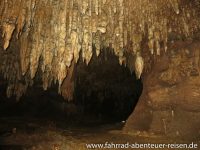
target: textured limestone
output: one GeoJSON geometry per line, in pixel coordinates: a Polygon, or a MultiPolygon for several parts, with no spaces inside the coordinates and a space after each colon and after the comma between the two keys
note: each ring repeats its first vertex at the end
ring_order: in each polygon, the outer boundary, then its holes
{"type": "MultiPolygon", "coordinates": [[[[96,53],[98,56],[102,48],[109,47],[113,48],[115,53],[119,58],[119,63],[134,67],[129,69],[135,69],[138,79],[143,72],[144,64],[148,66],[149,62],[145,60],[143,64],[143,58],[144,51],[148,51],[150,56],[150,54],[159,56],[167,51],[169,35],[174,32],[184,38],[193,38],[194,34],[198,31],[200,26],[199,19],[199,0],[192,1],[186,0],[167,0],[163,1],[153,0],[85,0],[31,0],[0,0],[0,28],[2,32],[2,49],[0,58],[1,62],[0,67],[0,71],[9,82],[8,89],[9,95],[13,93],[19,93],[13,88],[23,83],[24,87],[30,86],[38,75],[42,78],[44,89],[47,89],[53,82],[58,84],[59,88],[61,87],[74,58],[76,63],[81,55],[86,64],[90,63],[93,53],[92,49],[96,46],[96,53]],[[142,49],[143,42],[148,43],[148,48],[142,49]],[[136,58],[132,59],[128,59],[127,53],[136,58]]],[[[177,81],[171,81],[172,83],[177,81]]]]}
{"type": "Polygon", "coordinates": [[[192,138],[198,137],[200,132],[200,119],[199,121],[200,113],[200,74],[199,70],[200,66],[199,54],[200,50],[200,41],[181,41],[177,41],[170,46],[171,51],[165,55],[161,56],[154,65],[150,74],[146,74],[144,84],[145,89],[139,103],[134,112],[132,116],[131,115],[124,130],[129,130],[130,128],[140,130],[146,130],[158,133],[169,135],[192,138]]]}

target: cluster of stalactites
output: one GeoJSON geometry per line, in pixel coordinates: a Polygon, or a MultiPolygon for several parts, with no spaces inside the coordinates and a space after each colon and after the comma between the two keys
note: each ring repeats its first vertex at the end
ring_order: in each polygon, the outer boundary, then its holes
{"type": "MultiPolygon", "coordinates": [[[[11,37],[15,35],[19,42],[20,47],[19,54],[21,77],[29,76],[27,78],[31,80],[35,78],[37,70],[41,69],[44,90],[50,86],[52,81],[58,82],[61,87],[73,59],[77,62],[80,56],[88,64],[93,54],[94,46],[95,48],[97,57],[103,47],[112,47],[115,53],[119,58],[119,64],[128,64],[125,54],[127,52],[137,57],[135,64],[135,70],[139,79],[143,69],[144,62],[141,53],[141,43],[145,38],[148,43],[150,54],[158,55],[167,50],[168,37],[169,33],[174,32],[189,37],[199,28],[199,18],[197,18],[197,10],[193,8],[192,4],[186,0],[99,0],[0,0],[0,25],[4,42],[3,45],[4,50],[9,48],[11,37]]],[[[7,76],[15,76],[12,73],[7,76]]]]}

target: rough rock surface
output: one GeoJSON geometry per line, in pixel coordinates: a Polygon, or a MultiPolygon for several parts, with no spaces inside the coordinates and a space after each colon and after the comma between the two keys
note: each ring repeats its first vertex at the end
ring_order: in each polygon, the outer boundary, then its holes
{"type": "Polygon", "coordinates": [[[125,131],[130,131],[130,129],[143,130],[147,130],[151,132],[173,136],[177,137],[178,136],[185,137],[194,138],[200,135],[200,71],[200,42],[198,41],[195,42],[191,41],[180,41],[173,43],[170,47],[171,51],[166,55],[161,56],[154,64],[152,70],[149,74],[144,75],[144,90],[138,105],[133,114],[129,118],[125,127],[125,131]]]}
{"type": "Polygon", "coordinates": [[[153,0],[70,0],[48,0],[0,0],[0,34],[2,35],[0,39],[0,72],[8,82],[8,88],[7,93],[8,97],[15,95],[19,98],[24,94],[28,86],[31,86],[37,78],[42,78],[43,89],[46,90],[54,84],[58,84],[59,90],[65,98],[70,100],[73,90],[68,90],[62,91],[62,86],[66,87],[67,85],[62,85],[69,83],[69,87],[73,87],[73,83],[70,83],[64,79],[69,75],[71,71],[70,67],[73,61],[77,62],[81,57],[87,65],[93,56],[93,48],[95,47],[97,57],[104,47],[112,47],[116,56],[118,56],[120,64],[124,64],[135,70],[138,79],[140,78],[144,67],[143,51],[149,52],[149,55],[155,55],[159,56],[162,53],[167,51],[170,34],[178,34],[183,38],[194,38],[195,33],[199,31],[200,27],[199,13],[200,7],[199,0],[167,0],[163,1],[153,0]],[[148,44],[148,48],[142,49],[144,39],[148,44]],[[129,60],[129,55],[135,58],[129,60]]]}

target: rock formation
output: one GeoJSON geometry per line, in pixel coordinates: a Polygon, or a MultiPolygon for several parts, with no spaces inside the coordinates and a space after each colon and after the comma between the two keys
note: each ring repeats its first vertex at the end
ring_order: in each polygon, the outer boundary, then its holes
{"type": "Polygon", "coordinates": [[[134,129],[144,131],[150,131],[154,133],[164,134],[177,137],[181,137],[194,138],[200,136],[200,119],[199,121],[200,113],[200,71],[199,73],[200,67],[200,43],[193,41],[178,41],[169,46],[170,51],[165,55],[161,56],[158,60],[157,58],[150,73],[145,75],[144,86],[145,87],[139,103],[134,112],[130,117],[125,127],[125,131],[130,131],[130,129],[134,129]]]}
{"type": "MultiPolygon", "coordinates": [[[[78,61],[81,56],[87,65],[93,54],[92,48],[96,47],[96,53],[98,56],[102,48],[107,47],[113,48],[119,59],[120,64],[128,65],[130,69],[134,69],[134,64],[141,64],[135,69],[139,78],[143,71],[143,62],[137,62],[143,60],[144,51],[149,51],[148,55],[159,55],[167,51],[169,35],[172,33],[178,34],[183,38],[193,38],[194,34],[198,31],[200,26],[199,21],[199,0],[167,0],[163,1],[153,0],[96,0],[62,0],[58,1],[52,0],[1,0],[0,5],[0,26],[2,38],[1,41],[0,61],[0,71],[9,83],[7,93],[8,96],[15,95],[19,98],[25,92],[27,87],[32,85],[34,81],[37,77],[41,78],[44,89],[45,90],[53,83],[58,83],[59,91],[63,84],[68,82],[62,83],[69,73],[72,60],[78,61]],[[137,53],[141,53],[140,59],[128,59],[127,54],[134,56],[137,53]],[[142,49],[143,42],[148,43],[148,48],[142,49]]],[[[144,67],[148,68],[149,63],[147,60],[144,67]]],[[[63,94],[68,97],[72,94],[63,94]]],[[[68,90],[70,93],[74,90],[68,90]]]]}
{"type": "Polygon", "coordinates": [[[192,130],[200,124],[197,118],[199,118],[200,105],[199,101],[200,97],[200,46],[199,42],[200,32],[200,0],[84,0],[0,0],[0,34],[2,35],[0,39],[0,72],[4,79],[8,81],[7,94],[8,97],[15,95],[19,99],[34,82],[38,80],[42,81],[43,89],[46,90],[53,84],[58,84],[58,92],[62,94],[66,99],[71,100],[73,96],[74,83],[74,76],[79,56],[88,65],[93,55],[93,50],[95,49],[97,57],[104,48],[113,49],[115,54],[119,59],[119,63],[128,67],[131,71],[135,70],[138,79],[142,77],[144,84],[144,90],[140,101],[132,116],[129,119],[126,128],[135,128],[141,130],[150,130],[154,132],[163,132],[166,134],[171,134],[182,135],[187,133],[183,130],[188,127],[192,130]],[[191,121],[193,126],[188,125],[191,121]]]}

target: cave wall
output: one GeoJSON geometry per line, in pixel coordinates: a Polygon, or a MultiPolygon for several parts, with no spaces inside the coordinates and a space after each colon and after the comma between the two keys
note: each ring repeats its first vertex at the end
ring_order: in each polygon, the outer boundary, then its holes
{"type": "Polygon", "coordinates": [[[167,54],[160,57],[154,63],[152,70],[149,74],[145,74],[143,78],[144,89],[143,93],[135,110],[133,114],[128,119],[124,130],[128,132],[134,129],[135,130],[147,131],[159,134],[164,134],[169,136],[180,137],[194,138],[200,135],[200,92],[200,41],[194,41],[177,41],[170,44],[170,50],[167,54]]]}

